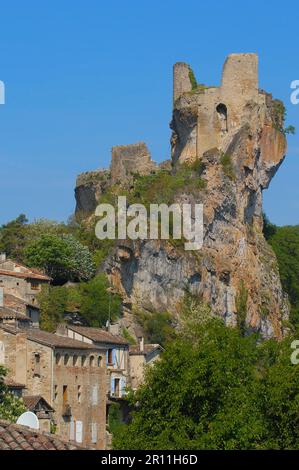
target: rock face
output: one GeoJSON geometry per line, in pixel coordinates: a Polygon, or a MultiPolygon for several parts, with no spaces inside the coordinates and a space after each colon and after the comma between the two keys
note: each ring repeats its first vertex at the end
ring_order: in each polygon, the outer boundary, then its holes
{"type": "Polygon", "coordinates": [[[174,66],[174,96],[172,150],[173,166],[200,158],[203,170],[201,177],[206,181],[206,189],[198,192],[197,198],[188,194],[177,194],[176,202],[201,202],[204,206],[204,246],[199,252],[184,252],[163,241],[146,241],[119,246],[106,267],[113,283],[122,294],[127,307],[140,308],[151,311],[171,311],[177,313],[186,288],[206,301],[229,324],[236,324],[241,310],[242,294],[245,299],[246,322],[248,330],[260,331],[263,337],[281,337],[283,333],[283,320],[288,318],[288,304],[282,291],[275,255],[263,237],[262,202],[262,191],[267,187],[283,160],[286,152],[286,140],[282,131],[283,121],[282,105],[264,92],[258,90],[257,56],[253,54],[234,54],[225,61],[221,88],[199,86],[192,90],[188,65],[180,63],[174,66]]]}
{"type": "Polygon", "coordinates": [[[97,202],[102,194],[107,190],[110,184],[110,172],[107,170],[98,170],[96,171],[88,172],[80,174],[77,178],[75,190],[76,206],[75,212],[77,217],[85,217],[90,214],[94,212],[97,205],[97,202]]]}
{"type": "MultiPolygon", "coordinates": [[[[200,162],[201,176],[206,185],[195,194],[180,189],[173,202],[184,203],[202,203],[204,208],[204,243],[201,250],[190,252],[167,241],[152,240],[119,242],[115,250],[106,261],[105,268],[114,286],[122,295],[127,318],[135,308],[150,311],[169,311],[178,316],[186,288],[212,306],[213,311],[223,318],[228,325],[235,325],[243,314],[248,330],[259,331],[264,338],[275,337],[280,338],[284,334],[283,321],[288,319],[288,304],[282,290],[275,256],[263,237],[262,192],[268,186],[283,160],[286,152],[286,139],[283,131],[284,109],[282,104],[258,88],[258,60],[256,54],[234,54],[228,57],[224,65],[221,87],[209,87],[196,84],[191,69],[187,64],[179,63],[174,66],[174,98],[172,127],[172,174],[183,164],[200,162]]],[[[122,156],[127,154],[120,148],[116,148],[113,153],[111,169],[114,181],[127,176],[127,170],[123,168],[122,156]]],[[[151,164],[144,147],[141,151],[139,143],[137,154],[142,154],[141,167],[151,172],[151,164]]]]}

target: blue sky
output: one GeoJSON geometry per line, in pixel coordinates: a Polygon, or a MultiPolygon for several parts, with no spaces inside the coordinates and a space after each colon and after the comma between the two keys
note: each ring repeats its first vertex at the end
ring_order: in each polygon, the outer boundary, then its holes
{"type": "Polygon", "coordinates": [[[260,62],[260,86],[285,101],[288,113],[288,123],[298,128],[297,135],[289,138],[289,151],[286,159],[268,190],[264,194],[264,207],[271,220],[278,224],[299,224],[299,105],[295,106],[290,103],[290,82],[299,78],[298,4],[294,1],[236,1],[150,0],[115,0],[111,2],[99,0],[0,1],[0,79],[6,84],[6,104],[0,106],[0,196],[1,200],[0,223],[6,222],[24,212],[30,219],[42,217],[64,221],[73,213],[75,203],[73,193],[76,175],[82,172],[109,165],[111,146],[145,140],[155,160],[161,161],[169,157],[169,149],[172,89],[172,64],[177,61],[185,61],[191,64],[199,82],[218,85],[225,56],[233,52],[258,52],[260,62]]]}

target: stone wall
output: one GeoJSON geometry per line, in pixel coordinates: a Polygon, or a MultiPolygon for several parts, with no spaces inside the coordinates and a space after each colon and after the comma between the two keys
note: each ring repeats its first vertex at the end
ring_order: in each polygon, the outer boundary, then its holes
{"type": "Polygon", "coordinates": [[[174,65],[174,79],[173,88],[175,97],[172,127],[174,134],[172,138],[172,153],[175,161],[193,160],[202,156],[204,152],[216,147],[224,152],[234,133],[241,127],[248,117],[246,105],[251,102],[258,104],[265,104],[265,95],[258,92],[258,58],[256,54],[231,54],[227,58],[223,67],[221,87],[213,87],[201,85],[190,93],[187,76],[188,65],[180,63],[174,65]]]}
{"type": "Polygon", "coordinates": [[[150,173],[156,169],[156,164],[152,160],[148,148],[144,142],[139,142],[139,143],[128,145],[116,146],[112,148],[111,173],[112,183],[123,183],[127,180],[128,181],[133,174],[137,173],[141,175],[145,175],[150,173]]]}

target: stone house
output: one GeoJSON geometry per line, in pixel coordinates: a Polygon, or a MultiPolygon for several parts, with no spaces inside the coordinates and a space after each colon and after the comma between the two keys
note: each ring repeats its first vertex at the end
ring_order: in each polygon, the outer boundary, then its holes
{"type": "Polygon", "coordinates": [[[92,344],[60,336],[33,328],[20,329],[10,325],[0,324],[0,363],[6,366],[9,370],[7,379],[19,384],[24,384],[23,396],[41,396],[53,410],[53,428],[56,428],[56,434],[66,440],[71,440],[83,445],[101,449],[105,449],[106,431],[106,365],[105,358],[106,350],[96,347],[92,344]]]}
{"type": "Polygon", "coordinates": [[[140,337],[138,345],[133,345],[129,347],[130,374],[131,384],[132,389],[135,390],[141,385],[143,384],[144,380],[146,367],[153,365],[160,357],[161,353],[164,349],[158,344],[144,344],[144,337],[140,337]]]}
{"type": "Polygon", "coordinates": [[[107,397],[113,399],[121,399],[125,393],[125,389],[127,385],[130,385],[129,362],[129,344],[123,337],[111,333],[105,330],[98,328],[76,326],[74,325],[60,325],[56,333],[81,342],[92,345],[95,347],[105,351],[105,357],[107,373],[107,397]]]}
{"type": "Polygon", "coordinates": [[[24,301],[26,305],[37,306],[37,300],[36,296],[41,290],[42,286],[50,283],[51,279],[47,276],[39,271],[32,268],[29,268],[14,261],[6,258],[6,254],[0,254],[0,287],[4,288],[6,294],[10,294],[24,301]]]}

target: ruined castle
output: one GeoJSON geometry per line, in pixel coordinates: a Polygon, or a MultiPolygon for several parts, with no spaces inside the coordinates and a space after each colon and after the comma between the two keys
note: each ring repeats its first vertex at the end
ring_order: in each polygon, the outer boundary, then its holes
{"type": "Polygon", "coordinates": [[[198,84],[189,65],[179,62],[174,65],[171,153],[171,161],[157,165],[152,162],[145,144],[117,147],[112,150],[112,161],[110,170],[88,173],[78,176],[76,191],[77,212],[87,213],[93,210],[111,184],[124,184],[135,173],[147,174],[159,172],[161,167],[173,175],[182,163],[191,163],[197,160],[201,162],[201,177],[205,182],[205,187],[198,190],[196,196],[183,189],[179,190],[173,203],[202,203],[204,207],[204,245],[198,256],[181,251],[176,247],[162,241],[146,240],[118,244],[107,260],[104,267],[113,285],[122,295],[125,307],[124,327],[133,328],[134,320],[130,313],[137,307],[146,311],[171,311],[177,316],[186,288],[211,306],[213,311],[224,319],[225,323],[234,325],[240,321],[240,297],[246,298],[246,305],[242,307],[247,328],[259,332],[265,337],[282,337],[284,321],[288,318],[288,304],[281,287],[276,258],[263,236],[262,201],[262,191],[267,188],[286,155],[286,140],[284,130],[284,108],[281,102],[273,99],[272,95],[259,89],[258,80],[258,58],[256,54],[232,54],[225,60],[220,87],[214,87],[198,84]]]}
{"type": "MultiPolygon", "coordinates": [[[[230,137],[239,128],[246,119],[246,107],[248,103],[253,102],[261,105],[265,104],[265,93],[259,92],[258,85],[258,58],[256,54],[231,54],[226,60],[223,67],[221,83],[219,87],[199,85],[195,82],[193,73],[189,65],[179,62],[174,65],[173,94],[174,108],[178,111],[187,113],[193,124],[192,132],[182,141],[174,142],[173,149],[173,159],[183,161],[201,157],[205,151],[215,147],[225,151],[230,142],[230,137]]],[[[177,113],[174,113],[174,121],[177,117],[177,113]]]]}

